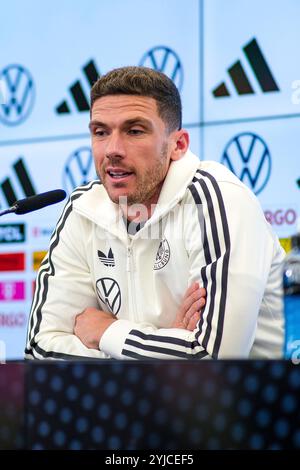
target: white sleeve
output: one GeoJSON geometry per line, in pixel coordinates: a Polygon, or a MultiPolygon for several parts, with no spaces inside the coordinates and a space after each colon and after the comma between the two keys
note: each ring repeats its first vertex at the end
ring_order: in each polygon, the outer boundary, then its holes
{"type": "Polygon", "coordinates": [[[111,356],[119,359],[132,358],[192,358],[196,359],[223,358],[247,358],[255,338],[258,315],[269,273],[273,254],[273,241],[258,202],[244,187],[231,183],[219,183],[207,172],[197,172],[192,184],[189,188],[189,201],[192,205],[191,211],[188,215],[185,233],[186,246],[190,259],[190,269],[189,282],[198,281],[206,289],[207,295],[206,304],[196,328],[193,332],[181,329],[170,328],[158,329],[147,327],[124,320],[115,321],[105,332],[100,342],[101,349],[111,356]]]}
{"type": "Polygon", "coordinates": [[[107,358],[106,354],[102,351],[86,348],[83,344],[73,333],[75,316],[89,306],[99,308],[96,295],[93,288],[85,251],[85,238],[83,237],[80,217],[73,210],[73,201],[85,191],[79,190],[74,192],[64,209],[61,217],[51,238],[49,250],[41,265],[37,276],[35,293],[28,325],[27,345],[24,356],[29,359],[35,358],[42,359],[69,359],[82,357],[95,358],[107,358]]]}

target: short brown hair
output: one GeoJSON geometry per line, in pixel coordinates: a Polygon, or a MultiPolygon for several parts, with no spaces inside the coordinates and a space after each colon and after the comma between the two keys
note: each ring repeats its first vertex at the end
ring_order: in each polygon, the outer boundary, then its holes
{"type": "Polygon", "coordinates": [[[172,81],[165,74],[147,67],[137,66],[129,66],[115,69],[100,77],[93,86],[91,92],[91,110],[95,101],[103,96],[120,94],[144,96],[156,99],[158,113],[166,125],[169,131],[177,130],[181,128],[182,122],[182,108],[180,95],[178,90],[172,81]]]}

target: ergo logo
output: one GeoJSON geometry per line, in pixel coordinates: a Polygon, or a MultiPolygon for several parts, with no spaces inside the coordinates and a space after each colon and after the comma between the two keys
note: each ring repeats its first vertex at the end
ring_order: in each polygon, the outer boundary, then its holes
{"type": "Polygon", "coordinates": [[[266,219],[271,225],[275,225],[279,226],[284,224],[288,225],[292,225],[296,222],[297,218],[297,214],[295,210],[293,209],[289,209],[285,210],[281,209],[274,211],[269,210],[265,210],[264,213],[266,219]]]}

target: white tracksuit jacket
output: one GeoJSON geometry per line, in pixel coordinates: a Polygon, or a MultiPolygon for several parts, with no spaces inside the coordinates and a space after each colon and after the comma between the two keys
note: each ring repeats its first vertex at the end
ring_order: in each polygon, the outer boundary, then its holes
{"type": "Polygon", "coordinates": [[[95,358],[138,359],[151,358],[168,359],[248,358],[282,358],[283,334],[281,267],[284,253],[265,218],[257,199],[229,170],[214,161],[201,161],[189,151],[178,161],[172,162],[153,215],[135,236],[129,236],[117,205],[110,201],[102,184],[96,181],[75,190],[66,205],[51,239],[49,251],[39,270],[29,324],[26,358],[50,358],[73,359],[82,356],[95,358]],[[99,344],[99,350],[89,349],[73,334],[75,316],[89,306],[115,313],[117,320],[105,332],[99,344]],[[197,280],[207,291],[206,304],[196,329],[192,332],[182,329],[170,328],[188,285],[197,280]]]}

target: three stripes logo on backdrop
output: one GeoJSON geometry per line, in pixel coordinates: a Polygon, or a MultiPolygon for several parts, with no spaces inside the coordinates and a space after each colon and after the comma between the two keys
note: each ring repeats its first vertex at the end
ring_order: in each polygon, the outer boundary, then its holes
{"type": "MultiPolygon", "coordinates": [[[[90,107],[89,103],[88,94],[85,93],[84,87],[80,80],[76,80],[69,88],[69,91],[71,95],[72,101],[78,111],[81,112],[89,111],[90,107]]],[[[93,60],[90,60],[82,69],[85,77],[90,87],[93,85],[100,75],[95,64],[93,60]]],[[[56,106],[55,110],[57,114],[67,114],[71,113],[70,105],[67,100],[64,100],[56,106]]]]}
{"type": "MultiPolygon", "coordinates": [[[[257,80],[263,93],[272,92],[276,92],[280,90],[278,86],[267,62],[262,52],[256,39],[254,38],[242,48],[244,53],[257,80]]],[[[239,95],[256,94],[246,74],[241,61],[238,60],[230,66],[227,70],[236,91],[239,95]]],[[[224,81],[211,91],[215,98],[227,97],[231,95],[224,81]]]]}
{"type": "MultiPolygon", "coordinates": [[[[20,186],[26,198],[37,194],[32,179],[30,175],[23,159],[19,158],[13,165],[13,170],[14,176],[18,182],[17,187],[20,186]]],[[[16,193],[15,186],[13,183],[13,178],[7,177],[0,183],[1,189],[4,197],[8,205],[11,206],[19,198],[16,193]]]]}

